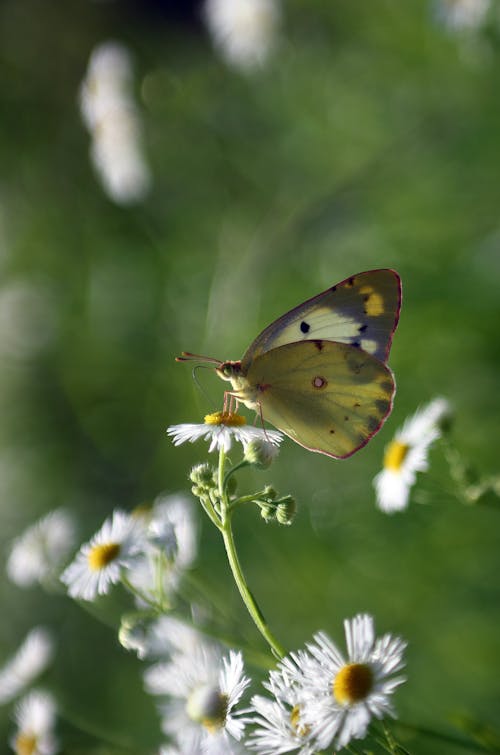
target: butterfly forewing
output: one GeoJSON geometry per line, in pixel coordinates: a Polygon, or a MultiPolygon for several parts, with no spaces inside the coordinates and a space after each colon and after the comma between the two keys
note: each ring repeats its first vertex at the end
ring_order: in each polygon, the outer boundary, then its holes
{"type": "Polygon", "coordinates": [[[254,359],[246,376],[251,387],[255,389],[263,417],[305,448],[339,458],[345,458],[363,446],[379,429],[391,409],[395,386],[391,370],[378,359],[354,346],[319,339],[282,345],[266,352],[254,359]]]}
{"type": "Polygon", "coordinates": [[[401,302],[401,285],[399,275],[391,269],[380,269],[354,275],[293,309],[268,326],[253,342],[241,360],[245,372],[256,358],[273,349],[294,342],[312,340],[329,340],[355,346],[385,362],[388,357],[394,331],[398,321],[401,302]]]}

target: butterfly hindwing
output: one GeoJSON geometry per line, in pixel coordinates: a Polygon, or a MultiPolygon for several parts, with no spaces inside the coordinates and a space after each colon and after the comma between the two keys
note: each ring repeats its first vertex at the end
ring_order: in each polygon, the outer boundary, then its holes
{"type": "Polygon", "coordinates": [[[399,275],[391,269],[379,269],[354,275],[291,310],[271,324],[255,339],[242,358],[242,366],[245,372],[256,358],[271,350],[286,344],[309,340],[330,340],[355,346],[385,362],[388,357],[394,331],[398,322],[401,302],[401,285],[399,275]]]}
{"type": "Polygon", "coordinates": [[[345,458],[363,446],[380,428],[391,409],[395,385],[391,370],[378,359],[354,346],[320,339],[316,339],[282,345],[264,353],[254,359],[246,375],[249,385],[255,390],[263,419],[270,422],[298,443],[306,448],[338,458],[345,458]]]}

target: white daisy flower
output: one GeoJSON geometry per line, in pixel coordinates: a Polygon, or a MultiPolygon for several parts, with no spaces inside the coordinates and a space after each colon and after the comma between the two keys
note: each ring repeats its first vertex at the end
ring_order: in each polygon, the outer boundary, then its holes
{"type": "Polygon", "coordinates": [[[242,653],[230,651],[228,657],[221,657],[220,652],[212,646],[201,645],[186,653],[176,654],[169,663],[158,664],[147,671],[145,675],[146,688],[151,694],[166,695],[171,698],[160,707],[163,732],[175,740],[183,753],[205,753],[209,755],[224,755],[238,750],[237,742],[243,737],[245,723],[235,709],[250,681],[244,674],[242,653]]]}
{"type": "Polygon", "coordinates": [[[315,634],[314,642],[307,645],[309,657],[303,665],[303,675],[301,695],[301,722],[310,729],[318,750],[323,750],[332,745],[336,748],[343,748],[353,739],[363,738],[366,734],[371,717],[381,718],[387,714],[395,716],[389,697],[405,678],[394,674],[403,667],[403,654],[407,644],[400,639],[387,634],[376,640],[373,618],[365,613],[344,622],[348,655],[347,660],[325,633],[315,634]]]}
{"type": "MultiPolygon", "coordinates": [[[[123,617],[119,634],[120,643],[127,649],[135,651],[141,660],[147,658],[166,659],[175,653],[191,653],[206,641],[194,627],[177,618],[170,615],[164,615],[151,622],[136,615],[123,617]]],[[[154,678],[155,673],[161,678],[163,671],[161,667],[159,671],[151,672],[154,678]]]]}
{"type": "Polygon", "coordinates": [[[58,751],[58,743],[55,737],[54,732],[56,713],[56,705],[52,695],[41,690],[33,690],[24,697],[17,705],[14,714],[14,718],[17,725],[17,730],[10,742],[12,748],[17,755],[55,755],[58,751]]]}
{"type": "Polygon", "coordinates": [[[118,204],[129,204],[143,199],[149,190],[151,182],[150,171],[143,154],[140,118],[132,94],[133,71],[131,57],[127,49],[117,42],[105,42],[94,49],[90,58],[86,75],[80,90],[80,107],[82,118],[92,136],[91,157],[104,189],[110,198],[118,204]]]}
{"type": "Polygon", "coordinates": [[[230,451],[233,439],[242,444],[245,450],[251,441],[256,440],[266,441],[278,447],[283,438],[283,434],[278,431],[247,426],[245,417],[231,412],[217,412],[205,416],[203,424],[183,424],[170,426],[167,431],[176,446],[188,441],[192,443],[200,439],[210,441],[209,452],[222,448],[226,453],[230,451]]]}
{"type": "Polygon", "coordinates": [[[138,561],[129,577],[130,582],[143,593],[148,594],[154,599],[160,589],[164,596],[168,596],[177,590],[183,574],[193,563],[197,555],[198,539],[198,528],[191,501],[182,494],[161,495],[155,500],[151,509],[138,509],[134,514],[144,528],[146,545],[143,558],[138,561]]]}
{"type": "Polygon", "coordinates": [[[37,582],[45,582],[55,577],[73,548],[75,539],[75,523],[69,512],[64,509],[58,509],[49,513],[29,528],[14,541],[6,566],[8,576],[14,583],[21,587],[28,587],[33,585],[37,582]]]}
{"type": "Polygon", "coordinates": [[[444,398],[437,398],[425,407],[419,410],[405,422],[385,451],[383,469],[374,479],[373,483],[376,491],[377,505],[382,511],[389,513],[406,508],[408,504],[410,491],[416,480],[416,472],[428,470],[428,451],[434,441],[441,436],[441,425],[450,414],[450,405],[444,398]]]}
{"type": "Polygon", "coordinates": [[[120,581],[123,571],[131,569],[143,555],[144,547],[144,531],[141,522],[123,511],[116,510],[110,519],[106,520],[101,528],[88,543],[82,546],[75,559],[63,572],[61,579],[68,587],[68,592],[71,597],[92,601],[99,595],[107,594],[111,585],[120,581]]]}
{"type": "Polygon", "coordinates": [[[257,694],[251,700],[252,712],[257,713],[246,720],[254,726],[253,732],[246,742],[247,746],[261,755],[275,755],[292,752],[298,755],[313,755],[317,749],[312,728],[304,724],[301,717],[301,702],[303,682],[303,664],[307,656],[303,651],[297,651],[280,661],[277,669],[270,672],[268,682],[264,682],[264,686],[271,693],[273,700],[257,694]]]}
{"type": "Polygon", "coordinates": [[[277,30],[280,19],[280,7],[277,0],[206,0],[204,8],[205,21],[212,36],[214,43],[228,63],[243,70],[249,70],[263,65],[270,53],[275,43],[277,30]]]}
{"type": "Polygon", "coordinates": [[[45,670],[52,660],[54,653],[54,645],[51,634],[44,627],[35,627],[29,632],[21,646],[16,653],[0,670],[0,704],[4,704],[15,698],[27,687],[45,670]]]}

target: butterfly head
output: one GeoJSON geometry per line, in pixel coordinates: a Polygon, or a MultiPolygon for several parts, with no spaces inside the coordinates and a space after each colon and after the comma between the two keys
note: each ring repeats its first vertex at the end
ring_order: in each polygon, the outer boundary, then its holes
{"type": "Polygon", "coordinates": [[[216,371],[219,377],[222,379],[230,382],[236,378],[242,376],[241,361],[226,361],[221,363],[216,367],[216,371]]]}

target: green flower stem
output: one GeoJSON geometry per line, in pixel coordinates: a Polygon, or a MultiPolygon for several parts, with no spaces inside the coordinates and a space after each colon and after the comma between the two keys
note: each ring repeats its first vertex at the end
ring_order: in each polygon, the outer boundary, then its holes
{"type": "Polygon", "coordinates": [[[223,486],[222,488],[225,492],[229,480],[232,475],[237,471],[251,465],[246,459],[242,459],[239,463],[229,469],[225,476],[223,480],[223,486]]]}
{"type": "MultiPolygon", "coordinates": [[[[266,490],[264,490],[251,494],[239,497],[231,502],[229,506],[229,510],[233,510],[239,506],[246,503],[250,503],[258,501],[262,501],[266,494],[266,490]]],[[[274,504],[274,501],[269,502],[274,504]]]]}
{"type": "Polygon", "coordinates": [[[204,496],[199,499],[202,505],[205,512],[215,526],[219,529],[221,528],[221,523],[219,518],[214,508],[212,503],[207,496],[204,496]]]}
{"type": "Polygon", "coordinates": [[[133,594],[152,608],[156,612],[161,612],[163,607],[157,602],[152,599],[148,596],[142,591],[134,586],[124,574],[121,574],[121,580],[122,584],[133,594]]]}
{"type": "Polygon", "coordinates": [[[231,517],[232,513],[229,501],[223,487],[224,481],[225,452],[221,447],[219,457],[218,479],[222,508],[221,514],[222,520],[221,531],[230,567],[237,586],[243,601],[256,626],[271,648],[275,656],[280,659],[287,653],[276,639],[271,632],[258,605],[247,584],[238,558],[231,523],[231,517]]]}
{"type": "Polygon", "coordinates": [[[166,563],[166,554],[158,552],[155,561],[155,584],[156,594],[158,598],[158,601],[163,610],[169,610],[171,607],[168,597],[165,593],[165,585],[164,580],[165,568],[169,566],[166,563]]]}
{"type": "Polygon", "coordinates": [[[237,554],[231,525],[230,516],[228,516],[223,523],[221,530],[228,559],[232,573],[243,601],[254,622],[259,630],[270,646],[277,658],[282,658],[286,653],[284,649],[272,634],[246,582],[237,554]]]}

